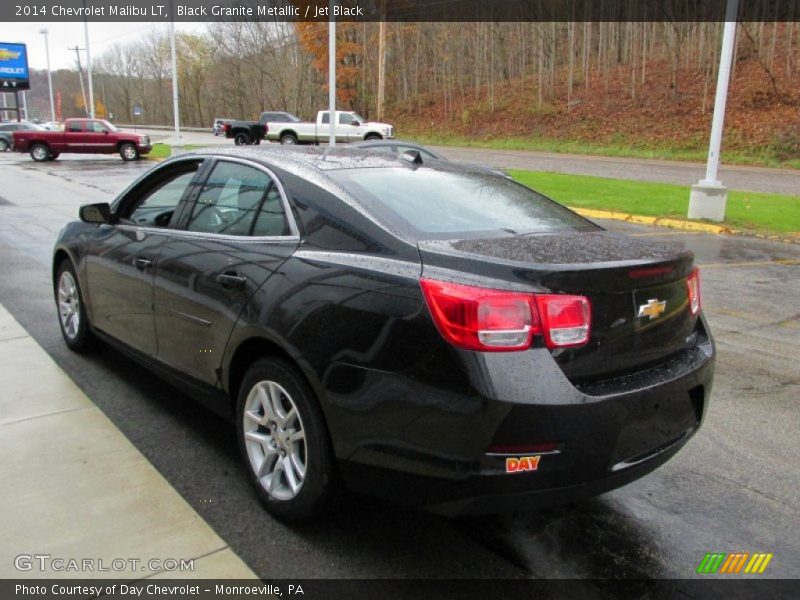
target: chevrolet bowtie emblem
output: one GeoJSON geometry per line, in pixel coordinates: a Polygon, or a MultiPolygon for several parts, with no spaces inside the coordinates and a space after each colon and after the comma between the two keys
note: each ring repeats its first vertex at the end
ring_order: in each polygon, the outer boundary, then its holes
{"type": "Polygon", "coordinates": [[[666,306],[666,302],[655,299],[649,299],[646,304],[640,305],[638,309],[638,318],[645,317],[645,316],[652,320],[660,316],[665,310],[666,306]]]}

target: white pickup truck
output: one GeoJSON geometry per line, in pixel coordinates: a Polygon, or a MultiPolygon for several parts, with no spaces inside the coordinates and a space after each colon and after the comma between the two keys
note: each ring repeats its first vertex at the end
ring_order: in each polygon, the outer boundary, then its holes
{"type": "MultiPolygon", "coordinates": [[[[262,113],[261,123],[266,124],[268,129],[267,140],[278,141],[282,144],[316,144],[329,141],[329,111],[319,111],[315,122],[303,122],[293,115],[286,113],[262,113]]],[[[353,142],[366,140],[389,139],[394,138],[394,128],[388,124],[372,122],[367,122],[355,112],[343,111],[336,111],[337,118],[335,133],[337,142],[353,142]]]]}

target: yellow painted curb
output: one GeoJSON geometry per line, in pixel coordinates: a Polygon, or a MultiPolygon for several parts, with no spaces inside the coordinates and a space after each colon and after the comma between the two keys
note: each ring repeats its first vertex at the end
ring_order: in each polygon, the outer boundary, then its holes
{"type": "Polygon", "coordinates": [[[701,222],[691,221],[666,217],[660,217],[628,214],[628,213],[571,207],[568,207],[572,210],[585,217],[595,219],[605,219],[618,220],[646,225],[666,227],[691,231],[716,234],[729,233],[741,233],[740,231],[724,226],[701,222]]]}
{"type": "Polygon", "coordinates": [[[792,232],[785,234],[763,234],[704,222],[700,222],[664,217],[659,217],[639,215],[634,215],[626,213],[573,207],[568,208],[587,218],[594,219],[606,219],[617,220],[646,225],[656,226],[702,233],[739,235],[787,243],[800,244],[800,233],[792,232]]]}

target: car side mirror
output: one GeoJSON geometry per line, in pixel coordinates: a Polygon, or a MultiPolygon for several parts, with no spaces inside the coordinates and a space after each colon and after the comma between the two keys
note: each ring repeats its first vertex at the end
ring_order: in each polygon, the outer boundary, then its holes
{"type": "Polygon", "coordinates": [[[352,123],[353,126],[360,126],[360,122],[356,120],[355,119],[352,123]]]}
{"type": "Polygon", "coordinates": [[[103,132],[105,135],[109,135],[110,131],[109,133],[109,130],[103,130],[103,132]]]}
{"type": "Polygon", "coordinates": [[[110,205],[107,203],[97,203],[81,206],[79,210],[79,217],[81,221],[88,223],[97,223],[102,224],[110,222],[111,212],[110,205]]]}

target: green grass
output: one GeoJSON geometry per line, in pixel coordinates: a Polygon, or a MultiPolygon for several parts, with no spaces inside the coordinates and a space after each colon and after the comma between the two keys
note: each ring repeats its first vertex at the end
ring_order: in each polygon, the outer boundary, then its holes
{"type": "MultiPolygon", "coordinates": [[[[171,145],[162,143],[154,143],[150,152],[145,157],[149,159],[160,160],[171,157],[172,148],[171,145]]],[[[202,147],[201,145],[187,145],[183,147],[187,151],[202,147]]]]}
{"type": "MultiPolygon", "coordinates": [[[[622,142],[618,143],[599,144],[578,140],[568,140],[531,137],[488,139],[467,138],[447,135],[425,134],[417,134],[410,132],[408,137],[427,145],[474,147],[503,150],[521,150],[616,157],[705,162],[707,158],[707,148],[677,147],[644,147],[622,142]]],[[[770,148],[764,147],[746,151],[732,150],[724,150],[723,155],[725,164],[791,168],[800,169],[800,158],[782,160],[775,156],[770,148]]]]}
{"type": "MultiPolygon", "coordinates": [[[[668,184],[612,179],[588,176],[519,170],[509,170],[510,174],[518,181],[568,206],[624,212],[631,214],[663,217],[686,218],[691,187],[668,184]]],[[[725,224],[738,229],[766,233],[783,234],[800,232],[800,196],[734,191],[728,192],[725,224]]]]}

